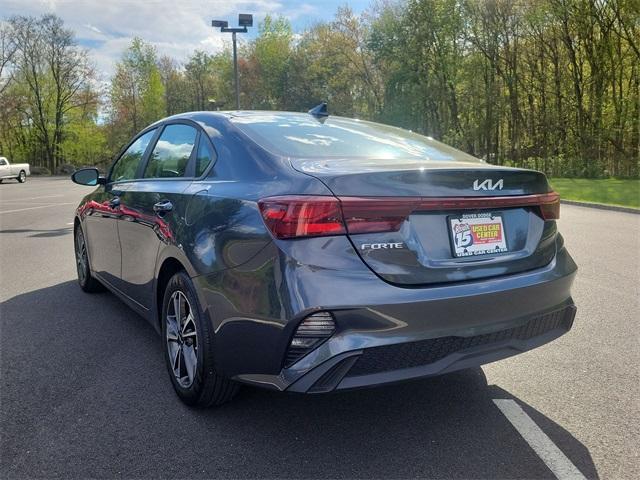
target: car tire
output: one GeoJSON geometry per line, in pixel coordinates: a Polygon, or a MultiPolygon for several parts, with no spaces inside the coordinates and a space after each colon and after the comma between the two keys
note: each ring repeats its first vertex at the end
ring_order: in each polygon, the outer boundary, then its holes
{"type": "Polygon", "coordinates": [[[26,172],[23,170],[22,169],[19,173],[18,177],[16,177],[16,180],[20,183],[25,183],[26,181],[26,172]]]}
{"type": "Polygon", "coordinates": [[[161,317],[163,347],[166,366],[173,386],[179,398],[188,406],[207,407],[220,405],[231,400],[239,388],[238,384],[217,372],[214,360],[214,330],[202,313],[192,281],[185,272],[181,270],[170,279],[164,292],[161,317]]]}
{"type": "Polygon", "coordinates": [[[89,266],[88,251],[83,231],[81,226],[77,226],[74,237],[74,245],[78,282],[83,291],[89,293],[104,291],[104,287],[98,280],[93,277],[89,266]]]}

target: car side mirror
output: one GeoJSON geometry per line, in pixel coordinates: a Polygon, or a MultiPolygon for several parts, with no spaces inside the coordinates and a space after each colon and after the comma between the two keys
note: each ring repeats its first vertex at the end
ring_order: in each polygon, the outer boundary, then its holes
{"type": "Polygon", "coordinates": [[[98,169],[94,168],[84,168],[76,171],[71,175],[71,179],[74,183],[82,185],[90,186],[94,186],[106,183],[106,179],[100,175],[98,169]]]}

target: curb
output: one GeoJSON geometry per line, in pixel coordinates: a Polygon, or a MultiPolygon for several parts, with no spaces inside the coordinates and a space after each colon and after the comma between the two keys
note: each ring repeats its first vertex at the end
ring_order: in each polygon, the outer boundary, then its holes
{"type": "Polygon", "coordinates": [[[622,212],[636,214],[640,214],[640,209],[629,207],[602,204],[585,202],[561,199],[561,204],[565,204],[584,207],[606,210],[622,212]]]}

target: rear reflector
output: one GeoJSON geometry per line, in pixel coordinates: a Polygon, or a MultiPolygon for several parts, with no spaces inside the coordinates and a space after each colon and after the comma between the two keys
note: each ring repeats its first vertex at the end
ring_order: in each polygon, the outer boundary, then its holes
{"type": "Polygon", "coordinates": [[[299,325],[290,343],[285,360],[285,368],[288,368],[321,344],[327,339],[333,335],[336,329],[335,321],[332,314],[328,312],[319,312],[306,317],[299,325]]]}
{"type": "Polygon", "coordinates": [[[543,194],[491,197],[441,197],[437,198],[419,197],[347,197],[313,196],[283,196],[266,198],[258,202],[261,213],[266,225],[276,238],[283,239],[316,236],[386,232],[397,231],[410,214],[415,211],[468,210],[491,209],[519,207],[538,207],[543,220],[554,220],[559,218],[560,197],[555,191],[543,194]]]}

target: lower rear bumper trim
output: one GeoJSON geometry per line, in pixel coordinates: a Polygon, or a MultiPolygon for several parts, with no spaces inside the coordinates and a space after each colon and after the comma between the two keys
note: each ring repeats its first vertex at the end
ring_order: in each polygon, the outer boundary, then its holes
{"type": "Polygon", "coordinates": [[[334,357],[306,374],[287,388],[288,392],[315,393],[387,384],[407,380],[438,375],[497,361],[532,349],[545,344],[568,332],[572,326],[576,311],[575,305],[571,304],[564,308],[535,317],[520,326],[491,333],[469,337],[442,337],[418,342],[395,344],[348,352],[334,357]]]}

